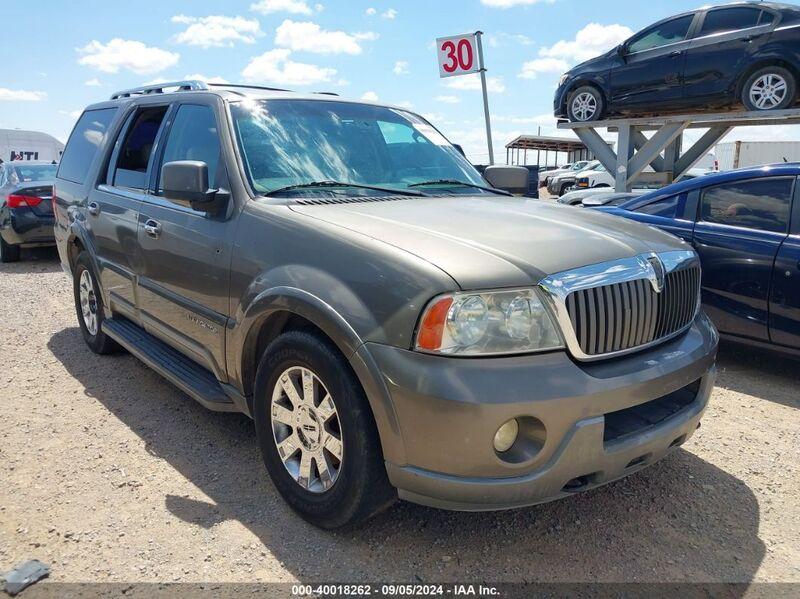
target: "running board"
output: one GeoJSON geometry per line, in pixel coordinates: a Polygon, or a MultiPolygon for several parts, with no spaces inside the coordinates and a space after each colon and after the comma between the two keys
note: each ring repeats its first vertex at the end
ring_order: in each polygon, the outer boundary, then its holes
{"type": "Polygon", "coordinates": [[[147,365],[205,407],[211,410],[228,412],[239,411],[238,407],[225,392],[222,386],[212,373],[127,319],[119,317],[104,320],[102,330],[110,337],[147,365]]]}

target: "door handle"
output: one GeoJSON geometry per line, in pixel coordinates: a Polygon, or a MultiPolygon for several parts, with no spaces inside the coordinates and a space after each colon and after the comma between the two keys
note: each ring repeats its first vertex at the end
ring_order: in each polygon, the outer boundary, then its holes
{"type": "Polygon", "coordinates": [[[96,201],[88,202],[87,209],[90,215],[97,216],[100,212],[100,207],[99,205],[96,201]]]}
{"type": "Polygon", "coordinates": [[[160,235],[162,229],[161,224],[156,221],[152,219],[148,219],[144,225],[144,229],[147,235],[153,238],[158,238],[160,235]]]}
{"type": "Polygon", "coordinates": [[[676,57],[680,56],[685,52],[682,50],[675,50],[668,55],[671,57],[676,57]]]}

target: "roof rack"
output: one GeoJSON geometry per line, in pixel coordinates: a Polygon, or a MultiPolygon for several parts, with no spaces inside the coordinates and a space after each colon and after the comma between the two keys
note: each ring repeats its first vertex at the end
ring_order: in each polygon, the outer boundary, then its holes
{"type": "MultiPolygon", "coordinates": [[[[210,82],[206,84],[210,87],[215,87],[229,89],[253,89],[269,91],[284,92],[293,92],[294,90],[273,87],[254,85],[210,82]]],[[[316,91],[311,93],[323,95],[338,96],[339,94],[335,92],[325,91],[316,91]]]]}
{"type": "Polygon", "coordinates": [[[136,95],[158,94],[163,93],[165,88],[178,88],[174,91],[187,91],[208,90],[209,88],[205,82],[197,80],[183,80],[185,81],[165,82],[142,86],[116,92],[111,96],[111,100],[130,97],[136,95]]]}
{"type": "Polygon", "coordinates": [[[231,88],[256,89],[269,91],[286,92],[291,92],[294,90],[291,90],[280,88],[262,86],[241,84],[217,83],[207,83],[207,86],[225,88],[231,88]]]}
{"type": "MultiPolygon", "coordinates": [[[[189,91],[199,91],[208,90],[212,88],[229,89],[233,90],[242,89],[250,89],[281,92],[290,92],[293,91],[281,88],[252,85],[209,82],[197,80],[182,80],[184,81],[162,82],[129,89],[116,92],[111,96],[111,100],[141,95],[158,94],[166,93],[164,89],[170,89],[170,92],[189,91]]],[[[334,92],[313,92],[317,94],[339,96],[334,92]]]]}

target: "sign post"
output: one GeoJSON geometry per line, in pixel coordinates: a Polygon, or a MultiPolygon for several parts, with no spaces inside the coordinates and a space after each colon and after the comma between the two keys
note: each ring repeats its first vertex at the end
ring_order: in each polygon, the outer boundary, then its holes
{"type": "Polygon", "coordinates": [[[489,163],[494,165],[494,156],[492,140],[486,73],[482,44],[482,31],[477,31],[473,33],[441,38],[436,39],[440,78],[470,74],[479,73],[482,89],[485,118],[487,141],[489,156],[489,163]]]}

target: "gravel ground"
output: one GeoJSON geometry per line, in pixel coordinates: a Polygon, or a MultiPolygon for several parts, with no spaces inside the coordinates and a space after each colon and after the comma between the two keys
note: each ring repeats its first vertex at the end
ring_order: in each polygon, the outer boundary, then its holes
{"type": "Polygon", "coordinates": [[[661,463],[623,481],[566,500],[522,510],[482,514],[452,513],[401,503],[354,532],[331,533],[315,529],[293,514],[280,499],[263,470],[251,422],[244,416],[208,412],[129,355],[98,357],[85,348],[77,327],[70,286],[51,250],[29,253],[21,264],[0,265],[0,526],[0,572],[33,557],[52,566],[51,581],[420,581],[800,581],[800,401],[796,379],[799,363],[746,349],[722,348],[718,384],[702,426],[693,439],[661,463]]]}

